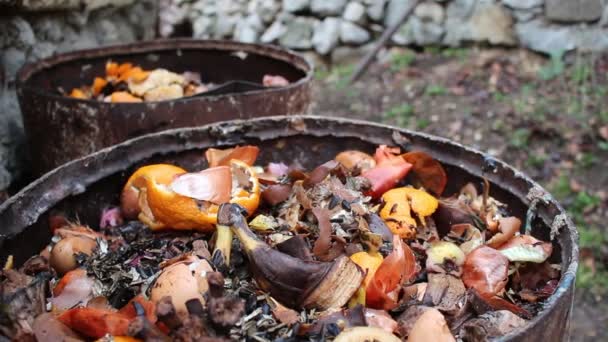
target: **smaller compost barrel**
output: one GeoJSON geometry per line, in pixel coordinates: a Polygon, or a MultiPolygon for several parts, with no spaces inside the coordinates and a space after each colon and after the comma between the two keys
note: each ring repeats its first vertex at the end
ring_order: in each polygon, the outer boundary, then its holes
{"type": "Polygon", "coordinates": [[[275,115],[303,114],[307,112],[311,98],[310,91],[313,68],[304,58],[285,49],[269,45],[247,44],[229,41],[178,39],[174,40],[160,40],[71,52],[50,57],[23,67],[17,77],[18,96],[31,155],[33,174],[40,174],[73,159],[137,136],[170,128],[198,126],[219,121],[275,115]],[[132,63],[146,69],[164,68],[177,73],[188,71],[200,73],[204,82],[218,84],[220,88],[205,94],[166,101],[137,103],[108,103],[99,101],[70,98],[60,93],[92,82],[95,76],[104,75],[107,60],[132,63]],[[266,88],[261,87],[263,75],[280,75],[290,82],[289,86],[266,88]],[[230,81],[241,81],[237,86],[230,81]],[[258,83],[260,87],[250,87],[258,83]]]}

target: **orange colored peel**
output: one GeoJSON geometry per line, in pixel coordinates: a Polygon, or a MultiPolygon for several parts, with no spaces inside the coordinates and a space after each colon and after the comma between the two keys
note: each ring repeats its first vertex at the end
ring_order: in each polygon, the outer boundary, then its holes
{"type": "Polygon", "coordinates": [[[433,214],[438,206],[438,200],[424,191],[408,187],[402,187],[393,189],[386,192],[382,197],[384,204],[379,214],[393,233],[400,236],[401,238],[410,239],[415,237],[417,222],[412,213],[416,214],[423,225],[425,221],[425,218],[433,214]]]}
{"type": "MultiPolygon", "coordinates": [[[[132,216],[135,212],[140,220],[149,225],[151,229],[156,230],[167,228],[181,230],[197,230],[206,232],[214,230],[217,219],[218,205],[211,202],[197,200],[190,197],[181,195],[171,190],[170,185],[176,178],[186,173],[183,169],[174,166],[163,164],[147,166],[136,171],[129,179],[123,190],[122,199],[122,209],[132,216]],[[133,205],[135,197],[137,204],[133,205]]],[[[232,174],[240,173],[244,177],[248,177],[248,187],[233,187],[229,202],[239,204],[251,214],[257,209],[260,199],[260,189],[259,182],[252,168],[242,161],[234,159],[230,162],[232,174]]]]}

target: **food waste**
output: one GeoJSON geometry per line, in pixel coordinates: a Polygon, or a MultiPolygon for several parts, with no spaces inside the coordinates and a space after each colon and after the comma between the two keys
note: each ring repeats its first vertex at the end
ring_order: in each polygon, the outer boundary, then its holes
{"type": "MultiPolygon", "coordinates": [[[[198,72],[186,71],[181,74],[161,68],[150,70],[145,70],[141,67],[128,62],[120,63],[108,61],[105,67],[105,76],[98,76],[94,78],[92,84],[74,88],[67,95],[72,98],[92,100],[115,103],[132,103],[162,101],[197,95],[213,89],[218,85],[211,83],[203,83],[198,72]]],[[[289,85],[289,81],[284,77],[277,75],[264,75],[260,84],[266,87],[283,87],[289,85]]]]}
{"type": "Polygon", "coordinates": [[[10,340],[39,341],[352,341],[478,341],[495,339],[522,327],[543,309],[543,302],[556,291],[561,270],[552,257],[552,244],[521,231],[523,219],[510,215],[508,206],[493,198],[489,182],[469,183],[447,196],[444,192],[450,179],[440,162],[425,153],[381,145],[372,154],[354,150],[342,152],[308,171],[292,160],[275,160],[262,166],[258,161],[259,147],[249,145],[225,149],[208,149],[202,157],[208,166],[202,170],[187,170],[174,164],[149,164],[134,171],[123,186],[119,201],[100,210],[100,224],[91,227],[80,224],[77,217],[66,217],[57,212],[48,219],[53,238],[46,248],[17,268],[10,256],[1,273],[0,334],[10,340]]]}

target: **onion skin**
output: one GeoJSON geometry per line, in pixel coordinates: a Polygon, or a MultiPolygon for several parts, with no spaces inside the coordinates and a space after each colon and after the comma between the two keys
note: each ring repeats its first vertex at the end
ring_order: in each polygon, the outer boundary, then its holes
{"type": "Polygon", "coordinates": [[[443,315],[435,308],[430,308],[423,313],[417,320],[411,330],[407,342],[427,342],[431,341],[444,342],[456,342],[451,332],[443,315]]]}
{"type": "Polygon", "coordinates": [[[508,281],[508,276],[509,260],[497,250],[486,246],[480,246],[467,255],[463,268],[462,280],[467,288],[473,288],[479,292],[482,296],[498,294],[503,291],[508,281]]]}

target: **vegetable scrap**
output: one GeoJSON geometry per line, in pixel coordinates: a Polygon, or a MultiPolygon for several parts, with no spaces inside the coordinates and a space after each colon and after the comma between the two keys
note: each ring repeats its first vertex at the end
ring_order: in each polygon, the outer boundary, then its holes
{"type": "MultiPolygon", "coordinates": [[[[91,84],[72,89],[67,96],[78,99],[84,99],[115,103],[133,103],[162,101],[175,99],[197,95],[215,89],[221,85],[210,82],[203,83],[200,73],[189,71],[179,73],[160,68],[146,70],[141,67],[128,62],[118,63],[110,60],[106,63],[104,76],[96,76],[91,84]]],[[[260,86],[267,87],[285,87],[291,83],[281,75],[264,75],[260,82],[260,86]]]]}
{"type": "MultiPolygon", "coordinates": [[[[49,246],[17,269],[11,261],[1,272],[1,299],[0,334],[10,339],[84,341],[218,341],[222,340],[289,341],[456,341],[477,341],[501,336],[521,327],[543,309],[543,303],[556,289],[560,276],[559,266],[552,264],[552,244],[520,232],[521,219],[509,215],[508,207],[490,196],[489,183],[464,185],[458,193],[443,196],[449,177],[439,162],[421,151],[402,152],[398,147],[379,146],[373,155],[360,151],[345,151],[310,171],[286,160],[275,160],[265,166],[256,164],[260,150],[255,146],[240,146],[228,149],[208,149],[204,155],[209,168],[192,172],[171,164],[153,164],[136,169],[125,183],[118,202],[100,209],[99,230],[54,215],[51,219],[53,238],[49,246]]],[[[132,67],[111,66],[108,72],[119,80],[125,72],[144,81],[143,71],[132,71],[132,67]]],[[[101,80],[95,86],[103,89],[101,80]]]]}

